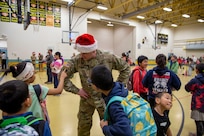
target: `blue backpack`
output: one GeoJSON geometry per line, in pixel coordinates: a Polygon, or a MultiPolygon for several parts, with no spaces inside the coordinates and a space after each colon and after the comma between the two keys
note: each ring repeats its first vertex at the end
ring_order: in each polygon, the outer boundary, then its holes
{"type": "Polygon", "coordinates": [[[132,132],[133,132],[133,136],[156,136],[157,130],[157,129],[152,112],[152,111],[148,102],[146,101],[136,93],[134,93],[130,92],[127,97],[125,97],[115,96],[111,98],[106,107],[106,109],[104,115],[104,120],[108,120],[109,119],[108,108],[110,104],[117,101],[121,102],[122,108],[123,106],[124,111],[127,115],[130,120],[131,124],[132,132]]]}

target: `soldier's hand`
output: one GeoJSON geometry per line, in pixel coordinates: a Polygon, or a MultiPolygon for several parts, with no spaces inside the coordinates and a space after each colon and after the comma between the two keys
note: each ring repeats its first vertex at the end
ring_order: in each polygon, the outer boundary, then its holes
{"type": "Polygon", "coordinates": [[[63,77],[63,79],[67,77],[66,69],[65,69],[61,72],[60,77],[61,80],[63,77]]]}
{"type": "Polygon", "coordinates": [[[86,99],[90,96],[82,89],[84,88],[81,88],[78,93],[78,95],[79,95],[84,98],[86,99]]]}
{"type": "Polygon", "coordinates": [[[101,128],[103,128],[103,127],[108,125],[108,121],[102,120],[101,119],[100,124],[101,128]]]}

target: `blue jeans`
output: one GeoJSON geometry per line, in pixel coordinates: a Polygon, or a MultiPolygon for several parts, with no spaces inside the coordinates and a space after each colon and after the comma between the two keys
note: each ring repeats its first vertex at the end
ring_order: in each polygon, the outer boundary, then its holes
{"type": "Polygon", "coordinates": [[[47,65],[47,75],[48,79],[47,82],[52,82],[52,76],[51,67],[48,67],[47,65]]]}
{"type": "Polygon", "coordinates": [[[58,77],[58,75],[57,74],[53,74],[54,80],[54,88],[57,88],[59,82],[58,77]]]}

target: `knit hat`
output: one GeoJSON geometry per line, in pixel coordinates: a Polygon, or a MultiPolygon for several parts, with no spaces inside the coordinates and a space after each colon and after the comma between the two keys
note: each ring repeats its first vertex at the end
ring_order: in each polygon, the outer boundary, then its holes
{"type": "MultiPolygon", "coordinates": [[[[25,81],[33,76],[34,72],[34,68],[32,63],[28,62],[27,62],[24,69],[23,70],[16,78],[18,80],[20,80],[25,81]]],[[[17,67],[16,68],[18,71],[17,67]]]]}
{"type": "Polygon", "coordinates": [[[88,53],[93,51],[97,49],[98,45],[97,47],[97,42],[92,35],[88,34],[84,34],[82,35],[78,37],[77,37],[76,41],[75,46],[74,48],[80,52],[83,53],[88,53]]]}

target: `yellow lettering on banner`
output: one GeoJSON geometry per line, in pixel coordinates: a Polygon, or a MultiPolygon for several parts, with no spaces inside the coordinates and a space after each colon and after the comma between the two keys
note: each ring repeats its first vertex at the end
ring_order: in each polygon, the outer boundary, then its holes
{"type": "Polygon", "coordinates": [[[2,22],[10,22],[10,18],[8,17],[6,17],[2,16],[1,19],[2,22]]]}

